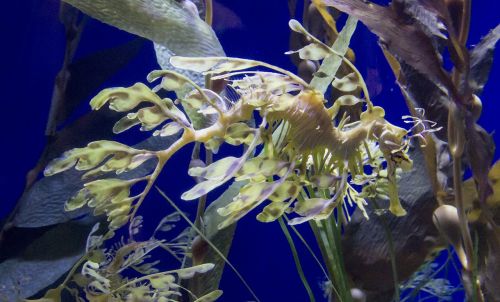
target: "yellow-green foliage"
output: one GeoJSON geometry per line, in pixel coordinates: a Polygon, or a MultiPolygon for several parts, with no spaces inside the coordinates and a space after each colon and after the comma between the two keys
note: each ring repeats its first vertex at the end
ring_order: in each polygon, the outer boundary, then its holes
{"type": "MultiPolygon", "coordinates": [[[[160,80],[160,84],[153,89],[141,83],[128,87],[105,89],[92,99],[91,106],[96,111],[107,104],[111,110],[128,113],[112,128],[115,133],[121,133],[135,126],[159,136],[179,136],[166,150],[155,151],[135,149],[113,141],[96,141],[83,148],[72,149],[51,163],[45,170],[45,175],[52,175],[74,167],[85,172],[83,179],[88,180],[80,191],[66,203],[66,210],[75,210],[86,205],[93,208],[96,215],[107,214],[110,230],[103,238],[110,238],[116,229],[129,223],[131,241],[115,252],[112,262],[94,259],[102,250],[91,250],[83,260],[81,273],[76,275],[89,301],[118,301],[124,297],[143,300],[167,298],[176,294],[178,279],[190,277],[196,272],[202,273],[212,268],[212,263],[166,272],[155,272],[150,269],[155,264],[146,264],[143,278],[122,281],[120,272],[129,267],[139,270],[137,263],[152,249],[164,243],[153,238],[150,242],[136,243],[133,239],[138,218],[136,213],[163,168],[172,155],[190,143],[203,143],[207,149],[216,152],[222,143],[245,147],[242,155],[224,157],[204,167],[193,167],[186,172],[200,181],[180,197],[185,200],[193,200],[201,197],[218,187],[233,180],[246,182],[231,202],[217,211],[224,219],[218,227],[223,228],[237,221],[264,202],[269,202],[256,217],[263,222],[274,221],[286,213],[293,214],[290,225],[328,218],[336,208],[355,203],[364,213],[365,197],[383,196],[390,200],[389,211],[398,216],[406,214],[399,201],[396,183],[397,168],[410,169],[412,161],[406,156],[408,131],[386,121],[383,108],[373,105],[361,75],[353,65],[339,54],[313,37],[296,21],[291,20],[290,27],[295,31],[307,36],[312,43],[297,51],[301,58],[318,60],[333,56],[340,57],[353,71],[342,78],[336,78],[331,75],[317,75],[310,84],[288,71],[266,63],[247,59],[220,57],[172,57],[170,62],[175,68],[201,72],[212,80],[223,81],[238,95],[237,101],[230,101],[215,91],[200,87],[188,78],[176,72],[165,70],[152,72],[148,77],[149,82],[160,80]],[[135,179],[108,177],[109,173],[118,174],[136,169],[150,159],[156,161],[156,167],[151,174],[135,179]],[[341,107],[363,104],[367,106],[352,124],[347,116],[337,117],[341,107]],[[333,78],[327,82],[342,95],[329,107],[323,95],[326,78],[333,78]],[[175,92],[178,99],[162,98],[156,92],[161,89],[175,92]],[[131,188],[141,182],[146,185],[141,193],[131,197],[131,188]],[[253,156],[258,146],[262,146],[260,154],[253,156]],[[271,71],[254,70],[261,66],[271,71]],[[359,97],[358,91],[363,91],[365,99],[359,97]],[[373,172],[365,175],[366,166],[373,172]],[[252,126],[255,118],[260,125],[252,126]]],[[[213,301],[221,295],[219,290],[202,296],[196,301],[213,301]]],[[[66,281],[60,286],[46,294],[59,297],[66,281]]]]}
{"type": "MultiPolygon", "coordinates": [[[[201,181],[181,196],[186,200],[194,200],[233,179],[249,181],[231,203],[217,212],[228,218],[218,227],[222,228],[234,222],[267,200],[272,201],[257,217],[264,222],[273,221],[286,212],[298,214],[289,223],[294,224],[314,219],[324,219],[346,199],[363,209],[364,197],[374,197],[369,188],[379,186],[387,189],[379,195],[386,195],[391,201],[389,211],[398,216],[406,214],[399,201],[396,184],[396,171],[398,167],[411,168],[411,161],[406,155],[408,131],[393,125],[384,118],[385,110],[372,104],[361,76],[355,67],[347,61],[353,72],[330,83],[343,94],[327,109],[323,93],[290,72],[263,62],[236,58],[214,57],[195,58],[191,57],[172,57],[171,64],[177,68],[201,72],[215,80],[223,80],[240,96],[236,102],[230,102],[217,92],[197,86],[193,81],[173,71],[154,71],[148,77],[149,81],[162,80],[154,91],[140,82],[128,88],[113,88],[102,91],[90,103],[95,111],[107,104],[111,110],[129,113],[117,122],[113,130],[118,133],[139,124],[144,132],[157,129],[153,134],[163,136],[182,134],[168,149],[160,151],[137,150],[115,142],[103,141],[90,143],[87,147],[71,150],[47,167],[46,174],[51,175],[75,166],[80,170],[89,170],[83,177],[90,178],[109,171],[119,173],[132,170],[151,159],[157,160],[156,169],[149,175],[139,179],[125,180],[109,178],[89,181],[76,197],[67,202],[66,209],[72,210],[87,204],[95,209],[96,214],[106,213],[114,230],[131,220],[165,164],[173,154],[189,143],[197,142],[216,152],[221,143],[247,146],[241,157],[225,157],[205,167],[194,167],[187,172],[201,181]],[[349,123],[349,117],[342,117],[336,127],[334,120],[341,107],[355,105],[366,101],[367,107],[356,122],[349,123]],[[144,191],[136,196],[129,196],[131,187],[141,181],[148,181],[144,191]],[[177,100],[159,97],[155,91],[161,89],[177,92],[177,100]],[[247,123],[254,118],[254,114],[259,114],[260,125],[252,127],[247,123]],[[258,145],[263,145],[263,151],[256,158],[250,158],[258,145]],[[353,183],[367,187],[361,194],[353,187],[353,183]],[[265,67],[272,71],[248,71],[248,68],[265,67]],[[364,91],[365,101],[354,94],[360,89],[364,91]],[[371,166],[372,176],[364,173],[364,166],[371,166]],[[385,161],[387,166],[386,171],[381,167],[385,161]],[[192,91],[186,94],[179,91],[192,91]]],[[[290,28],[311,38],[312,43],[298,51],[301,58],[321,59],[337,53],[313,37],[296,21],[291,20],[290,28]]]]}
{"type": "MultiPolygon", "coordinates": [[[[176,91],[190,84],[194,91],[176,101],[203,115],[215,115],[216,119],[211,125],[200,129],[195,128],[193,123],[171,99],[162,99],[148,87],[139,83],[129,88],[105,89],[90,102],[94,111],[109,103],[110,109],[121,112],[130,112],[115,124],[114,131],[118,133],[140,124],[142,130],[152,130],[163,125],[155,134],[165,136],[182,131],[182,135],[169,149],[157,152],[133,149],[115,142],[101,141],[67,152],[64,157],[53,162],[46,170],[47,176],[65,170],[76,164],[76,169],[89,170],[83,177],[90,177],[101,172],[115,171],[119,173],[133,169],[154,157],[158,162],[157,169],[149,176],[135,180],[101,179],[88,182],[78,195],[67,203],[66,208],[72,210],[87,204],[95,209],[96,214],[107,213],[112,228],[120,227],[130,219],[131,213],[141,202],[165,163],[180,148],[192,142],[202,142],[215,151],[223,141],[233,145],[245,144],[249,146],[241,157],[226,157],[204,168],[192,168],[188,174],[202,178],[201,182],[182,195],[183,199],[190,200],[198,198],[234,178],[249,180],[232,203],[218,211],[228,218],[220,227],[229,225],[266,200],[272,201],[257,218],[262,221],[274,221],[286,211],[300,215],[290,223],[299,223],[312,219],[324,219],[347,197],[362,206],[364,202],[350,185],[348,180],[363,177],[364,164],[381,171],[381,161],[370,157],[370,152],[362,152],[367,145],[375,141],[388,167],[387,177],[379,175],[370,181],[388,181],[388,195],[391,200],[390,211],[397,215],[405,214],[399,203],[396,186],[396,166],[412,164],[405,154],[407,131],[391,124],[384,119],[384,110],[370,103],[357,122],[348,124],[344,118],[336,128],[332,120],[342,105],[352,105],[362,101],[353,95],[345,95],[337,100],[331,108],[327,108],[322,94],[293,74],[262,62],[233,58],[189,58],[175,57],[170,61],[175,67],[198,71],[219,79],[227,80],[240,97],[238,101],[223,108],[224,98],[211,90],[200,88],[182,75],[167,71],[153,72],[148,79],[161,78],[160,88],[176,91]],[[130,187],[142,180],[148,181],[145,191],[137,196],[129,197],[130,187]],[[245,123],[253,117],[253,112],[258,112],[262,120],[258,128],[252,128],[245,123]],[[240,71],[254,66],[263,66],[279,72],[240,71]],[[248,159],[259,143],[264,145],[264,151],[256,158],[248,159]],[[232,76],[246,74],[244,78],[231,80],[232,76]],[[139,103],[149,105],[134,112],[139,103]],[[279,131],[279,138],[271,137],[279,131]]],[[[333,82],[334,88],[350,93],[360,83],[356,75],[351,74],[333,82]]]]}

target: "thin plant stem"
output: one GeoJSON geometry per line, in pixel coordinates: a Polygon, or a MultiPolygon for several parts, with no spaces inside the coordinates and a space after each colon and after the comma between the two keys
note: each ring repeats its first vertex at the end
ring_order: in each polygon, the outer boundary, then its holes
{"type": "Polygon", "coordinates": [[[210,26],[212,26],[213,20],[213,4],[212,0],[205,0],[205,22],[210,26]]]}
{"type": "Polygon", "coordinates": [[[294,243],[290,233],[282,217],[281,216],[278,220],[281,228],[286,238],[291,250],[294,261],[296,266],[297,272],[298,273],[303,285],[306,290],[309,297],[309,301],[314,302],[315,302],[315,300],[314,295],[305,275],[303,271],[299,256],[298,255],[297,250],[294,243]]]}
{"type": "MultiPolygon", "coordinates": [[[[400,300],[400,296],[399,281],[397,269],[396,256],[395,251],[394,242],[390,228],[388,226],[386,221],[383,216],[379,216],[379,218],[382,223],[387,239],[389,247],[391,266],[393,276],[394,288],[394,301],[399,302],[400,300]]],[[[371,201],[377,209],[381,209],[380,208],[375,200],[371,201]]]]}
{"type": "MultiPolygon", "coordinates": [[[[206,206],[207,196],[206,194],[199,198],[197,209],[196,217],[195,221],[195,225],[200,228],[202,223],[202,218],[204,214],[206,206]]],[[[206,166],[212,164],[213,160],[213,156],[212,151],[206,148],[205,149],[205,162],[206,166]]]]}
{"type": "Polygon", "coordinates": [[[250,293],[254,299],[258,302],[260,302],[260,300],[241,274],[239,272],[236,268],[218,248],[212,243],[210,239],[206,237],[200,229],[196,227],[196,226],[168,196],[159,188],[155,186],[160,195],[165,199],[194,230],[218,255],[233,271],[237,276],[250,293]]]}
{"type": "MultiPolygon", "coordinates": [[[[295,234],[304,245],[305,247],[318,265],[328,282],[331,282],[330,278],[328,274],[323,265],[310,246],[307,242],[294,225],[289,225],[289,226],[295,234]]],[[[289,221],[288,217],[284,216],[286,221],[289,221]]]]}

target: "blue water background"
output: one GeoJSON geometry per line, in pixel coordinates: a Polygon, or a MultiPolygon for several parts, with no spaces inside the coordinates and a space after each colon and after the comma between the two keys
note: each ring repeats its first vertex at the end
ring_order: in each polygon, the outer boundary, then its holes
{"type": "MultiPolygon", "coordinates": [[[[0,120],[2,132],[1,142],[0,209],[0,218],[7,215],[22,192],[26,173],[36,164],[45,143],[44,134],[53,87],[53,81],[62,64],[64,45],[64,34],[62,25],[58,21],[58,0],[25,0],[3,2],[0,21],[2,37],[1,50],[1,116],[0,120]]],[[[252,212],[239,223],[230,259],[245,277],[263,301],[307,301],[307,296],[298,278],[288,246],[278,224],[262,224],[255,221],[256,212],[252,212]]],[[[223,20],[218,28],[218,35],[227,55],[261,60],[291,70],[295,70],[293,65],[283,53],[289,49],[288,9],[287,1],[265,0],[241,1],[219,0],[220,4],[232,10],[240,19],[241,25],[225,26],[223,20]]],[[[356,64],[365,76],[369,69],[378,69],[382,86],[381,92],[373,101],[387,109],[391,123],[401,124],[400,118],[407,110],[392,73],[384,59],[373,35],[360,25],[351,44],[357,55],[356,64]]],[[[85,29],[75,59],[80,58],[99,50],[119,45],[133,39],[132,35],[91,19],[85,29]]],[[[192,179],[185,173],[190,150],[186,149],[172,159],[158,185],[188,211],[194,209],[194,205],[182,203],[179,198],[180,194],[192,185],[192,179]]],[[[148,43],[134,60],[101,87],[129,86],[136,82],[144,82],[148,72],[158,68],[152,46],[148,43]]],[[[474,46],[485,33],[499,22],[498,2],[475,0],[473,4],[473,11],[470,44],[474,46]]],[[[480,124],[490,132],[496,129],[498,124],[498,88],[500,76],[499,62],[495,62],[489,82],[482,96],[483,110],[480,124]]],[[[250,296],[231,271],[226,271],[221,287],[226,292],[222,301],[249,301],[250,296]]],[[[324,280],[307,253],[300,247],[299,251],[315,291],[319,293],[318,285],[324,280]]],[[[156,196],[152,196],[143,209],[145,213],[160,212],[167,213],[172,210],[156,196]]],[[[307,236],[309,227],[299,227],[307,236]]],[[[90,108],[86,105],[78,111],[84,112],[90,108]]],[[[493,135],[498,145],[498,135],[493,135]]],[[[456,296],[458,302],[462,296],[456,296]]]]}

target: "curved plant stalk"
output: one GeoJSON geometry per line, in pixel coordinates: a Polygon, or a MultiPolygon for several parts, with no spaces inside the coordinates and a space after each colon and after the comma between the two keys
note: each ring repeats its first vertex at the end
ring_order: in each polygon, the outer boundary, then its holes
{"type": "MultiPolygon", "coordinates": [[[[327,282],[331,284],[331,281],[329,276],[323,265],[314,252],[311,247],[297,229],[294,225],[289,225],[289,226],[293,231],[295,234],[303,244],[308,251],[311,256],[318,265],[318,266],[324,275],[325,279],[326,277],[327,282]]],[[[287,222],[289,221],[289,218],[285,215],[284,217],[287,222]]]]}
{"type": "Polygon", "coordinates": [[[212,26],[213,20],[213,1],[211,0],[205,0],[205,22],[210,26],[212,26]]]}
{"type": "Polygon", "coordinates": [[[207,242],[210,246],[224,261],[233,271],[237,276],[250,293],[254,299],[258,302],[261,300],[257,297],[255,293],[243,277],[236,268],[214,244],[204,234],[182,211],[162,190],[156,187],[157,190],[164,199],[168,202],[195,231],[199,236],[207,242]]]}
{"type": "Polygon", "coordinates": [[[285,236],[290,247],[291,252],[296,266],[297,272],[298,273],[303,285],[306,290],[309,297],[309,301],[314,302],[315,302],[315,300],[314,295],[305,275],[302,268],[299,256],[298,255],[297,250],[294,243],[289,231],[288,230],[287,226],[284,221],[281,217],[278,220],[281,228],[285,236]]]}
{"type": "MultiPolygon", "coordinates": [[[[388,242],[392,273],[393,277],[394,287],[394,299],[396,302],[400,302],[400,294],[399,281],[397,269],[396,256],[393,237],[391,231],[388,226],[386,221],[382,215],[381,214],[378,218],[381,220],[386,236],[388,242]]],[[[376,209],[381,209],[375,201],[371,201],[373,202],[376,209]]]]}
{"type": "MultiPolygon", "coordinates": [[[[457,209],[460,223],[460,230],[467,259],[467,263],[464,267],[464,271],[467,273],[472,284],[473,296],[474,301],[482,302],[484,299],[479,281],[473,270],[474,263],[477,263],[477,253],[474,253],[474,249],[466,215],[463,197],[462,168],[462,158],[464,153],[465,143],[465,122],[462,112],[463,108],[458,101],[457,104],[450,104],[448,118],[448,137],[449,147],[453,162],[453,179],[455,198],[455,205],[457,209]]],[[[471,7],[471,0],[464,0],[460,28],[458,35],[458,41],[463,48],[466,48],[466,44],[468,39],[470,29],[471,7]]],[[[468,84],[469,73],[470,69],[469,58],[465,57],[465,66],[463,74],[454,69],[452,78],[456,87],[460,87],[462,78],[466,78],[464,92],[465,102],[469,103],[472,97],[468,84]]]]}

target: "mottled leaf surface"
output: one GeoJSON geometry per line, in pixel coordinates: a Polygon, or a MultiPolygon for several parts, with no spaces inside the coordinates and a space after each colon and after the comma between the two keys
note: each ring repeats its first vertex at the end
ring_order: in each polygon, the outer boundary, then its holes
{"type": "MultiPolygon", "coordinates": [[[[334,79],[337,72],[342,62],[342,58],[334,54],[332,54],[327,57],[324,60],[318,71],[314,77],[311,82],[311,86],[320,91],[325,92],[330,84],[334,79]]],[[[350,40],[355,30],[357,25],[357,21],[356,16],[349,16],[344,27],[335,41],[332,48],[337,54],[345,55],[349,49],[350,40]]]]}
{"type": "MultiPolygon", "coordinates": [[[[409,155],[413,161],[413,167],[411,171],[402,174],[398,183],[399,193],[402,205],[409,212],[406,216],[396,217],[386,212],[380,216],[376,214],[372,202],[368,202],[366,209],[370,218],[368,221],[359,210],[355,212],[350,223],[346,227],[345,235],[342,239],[342,243],[346,269],[355,282],[355,284],[366,291],[368,295],[367,301],[388,301],[392,298],[393,286],[389,245],[387,240],[386,227],[391,230],[394,243],[399,280],[405,280],[423,263],[430,251],[435,245],[438,234],[432,222],[432,213],[438,205],[433,194],[432,185],[428,176],[423,155],[419,148],[411,148],[409,155]]],[[[382,200],[376,200],[380,207],[384,209],[386,201],[382,200]]]]}
{"type": "Polygon", "coordinates": [[[481,42],[472,49],[470,59],[471,70],[470,75],[470,84],[475,94],[479,95],[482,91],[484,86],[487,82],[493,61],[494,50],[497,42],[500,38],[500,25],[497,25],[492,31],[481,40],[481,42]]]}
{"type": "Polygon", "coordinates": [[[121,29],[146,38],[166,47],[174,53],[189,56],[211,56],[220,54],[222,48],[213,31],[195,12],[182,6],[180,2],[172,0],[64,0],[68,3],[76,7],[92,17],[121,29]]]}
{"type": "Polygon", "coordinates": [[[379,37],[382,44],[392,53],[397,57],[413,67],[420,72],[449,89],[453,86],[449,77],[441,66],[441,59],[434,46],[432,39],[415,22],[401,14],[396,5],[386,7],[375,4],[369,1],[347,0],[321,0],[324,4],[334,7],[339,10],[357,18],[361,21],[374,33],[379,37]]]}
{"type": "Polygon", "coordinates": [[[87,236],[97,220],[93,217],[80,221],[74,221],[57,225],[52,228],[36,239],[23,251],[14,257],[7,259],[0,263],[0,301],[17,301],[23,298],[27,298],[35,294],[49,286],[56,281],[73,266],[74,263],[84,254],[87,236]]]}

